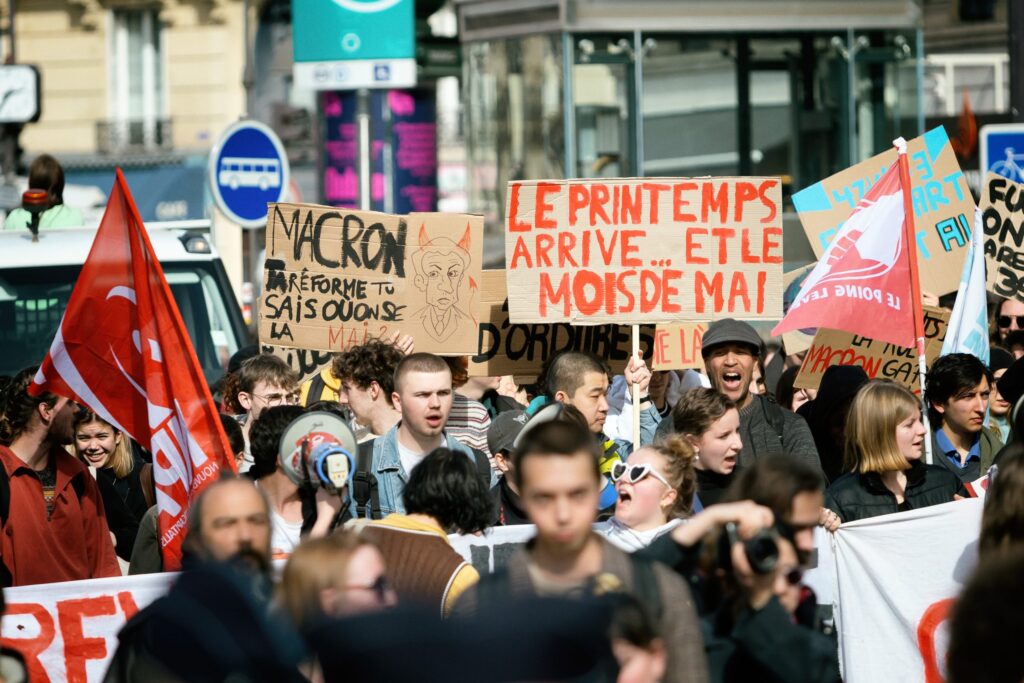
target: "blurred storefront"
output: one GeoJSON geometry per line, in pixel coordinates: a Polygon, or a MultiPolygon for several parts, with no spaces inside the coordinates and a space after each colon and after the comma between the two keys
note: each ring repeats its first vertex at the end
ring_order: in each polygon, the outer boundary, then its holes
{"type": "MultiPolygon", "coordinates": [[[[455,0],[463,52],[463,91],[467,134],[469,210],[486,213],[489,229],[487,258],[501,261],[506,182],[513,179],[632,176],[769,175],[782,177],[786,196],[887,147],[898,134],[910,138],[923,132],[921,8],[911,0],[789,0],[777,2],[726,0],[455,0]]],[[[794,215],[786,220],[786,259],[791,266],[812,258],[794,215]]]]}

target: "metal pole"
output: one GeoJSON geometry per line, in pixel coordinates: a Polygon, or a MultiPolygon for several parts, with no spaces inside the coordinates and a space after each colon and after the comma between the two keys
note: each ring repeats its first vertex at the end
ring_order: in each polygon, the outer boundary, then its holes
{"type": "Polygon", "coordinates": [[[255,81],[254,74],[252,40],[250,34],[250,0],[244,0],[243,7],[243,38],[245,42],[245,59],[242,82],[245,90],[245,111],[242,118],[249,118],[252,114],[254,108],[253,103],[254,87],[255,81]]]}
{"type": "Polygon", "coordinates": [[[369,91],[365,88],[357,90],[357,133],[359,158],[358,159],[359,201],[361,210],[371,210],[371,152],[369,98],[369,91]]]}
{"type": "Polygon", "coordinates": [[[736,41],[736,79],[737,101],[737,133],[738,175],[743,176],[748,176],[752,174],[751,154],[752,148],[752,134],[751,125],[752,121],[750,95],[750,56],[749,39],[739,37],[736,41]]]}
{"type": "Polygon", "coordinates": [[[1008,5],[1008,42],[1010,77],[1010,112],[1014,121],[1024,121],[1024,8],[1018,0],[1009,0],[1008,5]]]}
{"type": "MultiPolygon", "coordinates": [[[[633,128],[635,147],[635,153],[634,166],[637,176],[644,177],[644,128],[643,105],[643,69],[644,47],[641,41],[641,31],[635,30],[633,40],[634,94],[634,111],[630,113],[634,117],[633,128]]],[[[638,439],[634,444],[634,448],[638,447],[638,439]]],[[[639,415],[635,408],[634,412],[639,415]]]]}
{"type": "Polygon", "coordinates": [[[563,125],[564,159],[565,165],[564,174],[566,178],[573,178],[577,176],[575,111],[574,107],[573,74],[575,59],[575,48],[571,34],[563,31],[562,36],[563,66],[563,125]]]}
{"type": "Polygon", "coordinates": [[[848,88],[847,97],[848,133],[848,143],[849,165],[854,165],[860,161],[858,150],[857,139],[857,122],[856,107],[857,99],[856,66],[855,62],[857,49],[854,32],[852,28],[847,31],[848,48],[849,56],[847,60],[847,84],[848,88]]]}
{"type": "Polygon", "coordinates": [[[919,27],[916,31],[916,94],[917,106],[916,113],[918,132],[922,136],[925,132],[924,90],[925,68],[924,41],[924,35],[923,30],[919,27]]]}

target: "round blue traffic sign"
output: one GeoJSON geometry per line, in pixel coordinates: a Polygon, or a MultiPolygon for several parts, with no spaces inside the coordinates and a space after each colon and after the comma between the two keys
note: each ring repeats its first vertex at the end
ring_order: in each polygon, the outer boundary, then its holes
{"type": "Polygon", "coordinates": [[[210,154],[209,171],[212,192],[217,206],[230,218],[244,227],[260,227],[266,223],[268,203],[281,201],[289,181],[290,169],[284,148],[276,134],[267,126],[256,121],[244,120],[232,125],[224,132],[210,154]]]}

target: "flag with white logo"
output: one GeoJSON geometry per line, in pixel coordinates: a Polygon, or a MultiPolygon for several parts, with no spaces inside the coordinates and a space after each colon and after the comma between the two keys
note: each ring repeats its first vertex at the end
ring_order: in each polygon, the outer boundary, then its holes
{"type": "Polygon", "coordinates": [[[805,328],[828,327],[905,347],[914,346],[915,335],[911,261],[914,245],[907,245],[905,225],[905,204],[898,162],[893,164],[860,201],[842,226],[809,276],[783,319],[771,332],[776,335],[805,328]]]}
{"type": "Polygon", "coordinates": [[[161,546],[166,570],[178,569],[190,502],[205,486],[216,479],[221,469],[236,470],[229,446],[191,341],[123,176],[119,169],[104,216],[54,339],[29,391],[33,393],[49,392],[74,399],[126,433],[152,453],[161,546]]]}

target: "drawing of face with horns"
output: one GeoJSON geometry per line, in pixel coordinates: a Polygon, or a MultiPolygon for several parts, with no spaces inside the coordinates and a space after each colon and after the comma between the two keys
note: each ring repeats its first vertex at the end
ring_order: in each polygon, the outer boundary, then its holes
{"type": "Polygon", "coordinates": [[[436,315],[443,315],[459,301],[459,291],[466,269],[470,262],[469,246],[470,232],[469,225],[458,244],[446,237],[429,239],[422,225],[419,235],[419,248],[412,256],[414,275],[413,282],[417,289],[424,291],[426,304],[434,309],[436,315]]]}

